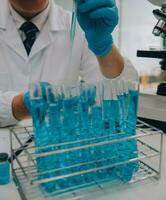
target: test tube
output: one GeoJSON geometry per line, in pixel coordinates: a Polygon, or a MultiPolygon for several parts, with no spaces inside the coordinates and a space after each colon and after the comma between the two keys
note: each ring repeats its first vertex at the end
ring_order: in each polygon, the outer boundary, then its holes
{"type": "MultiPolygon", "coordinates": [[[[95,138],[99,140],[103,135],[103,122],[102,105],[103,87],[102,83],[101,82],[97,82],[95,88],[95,103],[91,106],[90,113],[91,117],[90,118],[91,123],[90,128],[90,134],[92,138],[95,138]]],[[[99,167],[99,162],[96,162],[104,159],[104,149],[102,145],[101,146],[95,147],[91,147],[90,150],[90,156],[91,160],[96,161],[95,167],[99,167]]],[[[103,179],[104,176],[105,178],[105,172],[104,174],[102,170],[100,170],[87,175],[94,181],[98,181],[99,179],[103,179]]]]}
{"type": "Polygon", "coordinates": [[[79,85],[77,84],[75,85],[64,85],[63,88],[63,93],[64,97],[63,104],[63,114],[64,118],[63,121],[64,137],[65,141],[70,141],[79,140],[80,135],[79,113],[79,85]]]}
{"type": "MultiPolygon", "coordinates": [[[[84,139],[90,139],[95,137],[92,126],[92,110],[95,104],[96,92],[96,87],[94,84],[90,84],[82,81],[80,84],[80,108],[81,126],[81,138],[84,139]]],[[[83,149],[83,154],[84,162],[89,162],[96,159],[95,154],[95,148],[93,147],[89,147],[91,148],[83,149]]],[[[94,173],[88,173],[90,174],[86,174],[85,177],[86,182],[92,182],[94,178],[94,173]]],[[[91,165],[87,165],[87,167],[91,167],[91,165]]],[[[93,142],[87,142],[90,144],[93,142]]]]}
{"type": "Polygon", "coordinates": [[[49,127],[50,131],[50,144],[57,144],[62,142],[62,137],[61,139],[62,131],[61,114],[61,110],[62,92],[62,88],[59,86],[51,86],[47,88],[47,94],[48,112],[49,127]]]}
{"type": "Polygon", "coordinates": [[[10,181],[10,165],[8,159],[9,155],[6,153],[0,153],[0,185],[4,185],[9,183],[10,181]]]}
{"type": "Polygon", "coordinates": [[[37,147],[45,146],[48,145],[49,141],[47,137],[48,133],[48,131],[46,121],[47,108],[46,95],[46,85],[44,89],[44,86],[40,83],[32,83],[30,87],[30,94],[32,113],[32,117],[34,126],[35,136],[35,140],[37,147]]]}
{"type": "Polygon", "coordinates": [[[93,137],[90,132],[90,111],[91,107],[95,104],[95,93],[96,89],[94,85],[86,83],[87,82],[81,82],[80,85],[80,109],[81,125],[81,135],[82,139],[84,138],[88,138],[93,137]]]}
{"type": "Polygon", "coordinates": [[[76,21],[77,9],[77,5],[75,1],[76,0],[73,0],[72,13],[72,18],[70,30],[70,35],[71,49],[72,49],[74,41],[75,35],[76,25],[76,21]]]}
{"type": "MultiPolygon", "coordinates": [[[[31,102],[32,112],[35,135],[36,153],[39,154],[43,152],[48,152],[52,150],[46,146],[50,145],[50,131],[48,127],[47,118],[48,105],[47,98],[47,87],[49,87],[49,83],[33,83],[35,84],[31,84],[30,91],[31,102]],[[40,148],[40,147],[46,147],[41,149],[40,148]]],[[[43,157],[39,157],[36,159],[39,172],[40,173],[46,172],[51,169],[54,168],[54,163],[53,156],[47,156],[43,157]]],[[[49,183],[45,183],[41,184],[41,187],[48,192],[51,192],[54,188],[55,184],[52,182],[47,182],[49,183]]],[[[55,175],[52,173],[46,173],[43,175],[39,175],[39,180],[41,179],[53,177],[55,175]]]]}
{"type": "Polygon", "coordinates": [[[96,87],[95,91],[96,89],[95,96],[95,105],[94,103],[91,107],[91,133],[90,131],[91,137],[99,137],[101,136],[103,132],[102,131],[102,122],[103,124],[102,119],[102,85],[99,81],[97,84],[96,82],[96,87]]]}
{"type": "Polygon", "coordinates": [[[139,86],[137,82],[131,82],[129,90],[130,98],[129,116],[129,121],[132,128],[132,130],[131,130],[133,134],[135,134],[137,119],[138,106],[139,92],[139,88],[138,88],[139,86]]]}
{"type": "MultiPolygon", "coordinates": [[[[129,123],[128,127],[127,132],[129,136],[137,134],[136,133],[137,115],[138,107],[139,91],[138,86],[139,86],[137,82],[131,82],[129,86],[129,93],[130,101],[128,115],[128,123],[129,123]]],[[[138,156],[138,150],[137,143],[137,139],[131,139],[133,140],[129,140],[130,145],[131,157],[132,158],[137,158],[138,156]]],[[[137,161],[132,163],[134,172],[138,171],[139,167],[139,162],[137,161]]]]}
{"type": "MultiPolygon", "coordinates": [[[[116,104],[115,91],[113,81],[112,81],[109,79],[104,79],[102,83],[103,87],[102,107],[103,113],[103,134],[106,135],[109,141],[115,139],[115,102],[116,104]]],[[[115,156],[116,148],[115,150],[116,145],[114,144],[109,144],[102,147],[105,160],[104,165],[110,165],[114,163],[115,161],[115,156]]],[[[110,179],[111,178],[115,175],[113,175],[113,170],[111,169],[107,170],[106,169],[106,174],[105,176],[110,179]]]]}
{"type": "Polygon", "coordinates": [[[114,123],[115,133],[117,134],[117,138],[118,138],[118,134],[121,133],[122,125],[121,126],[122,120],[122,109],[121,111],[120,107],[121,109],[119,99],[120,92],[118,84],[118,82],[116,79],[115,81],[111,81],[111,86],[113,98],[112,105],[114,119],[114,123]]]}
{"type": "MultiPolygon", "coordinates": [[[[121,133],[118,138],[122,137],[126,137],[130,136],[129,131],[128,120],[129,122],[130,111],[127,110],[130,109],[131,103],[132,105],[132,100],[129,94],[129,85],[131,85],[127,82],[124,82],[124,80],[120,80],[118,83],[117,91],[118,93],[119,104],[119,108],[121,115],[120,119],[121,123],[121,133]],[[127,122],[125,121],[127,118],[127,122]]],[[[118,145],[117,147],[119,151],[117,153],[119,162],[120,161],[124,161],[129,160],[135,157],[133,152],[137,150],[137,146],[135,138],[134,140],[125,140],[116,144],[118,145]]],[[[133,174],[136,168],[138,168],[138,167],[137,163],[127,163],[129,164],[124,164],[120,166],[115,169],[117,176],[124,181],[128,181],[131,180],[133,174]]],[[[132,116],[133,117],[136,115],[132,116]]]]}
{"type": "Polygon", "coordinates": [[[113,135],[111,134],[115,133],[114,115],[113,109],[114,110],[113,106],[114,102],[113,103],[114,99],[113,88],[111,88],[115,86],[113,85],[111,80],[109,80],[105,79],[102,84],[103,84],[103,112],[104,128],[103,126],[104,130],[104,134],[109,135],[113,135]]]}

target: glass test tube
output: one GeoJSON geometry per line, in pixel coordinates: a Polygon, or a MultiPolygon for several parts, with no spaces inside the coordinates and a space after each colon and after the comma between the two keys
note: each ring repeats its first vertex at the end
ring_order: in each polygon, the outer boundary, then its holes
{"type": "Polygon", "coordinates": [[[7,153],[0,153],[0,185],[4,185],[9,183],[10,181],[10,165],[8,160],[8,156],[9,157],[7,153]]]}

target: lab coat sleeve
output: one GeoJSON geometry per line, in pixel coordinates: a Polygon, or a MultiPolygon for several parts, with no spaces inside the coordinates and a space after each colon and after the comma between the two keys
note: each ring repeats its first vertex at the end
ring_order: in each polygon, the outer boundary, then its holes
{"type": "Polygon", "coordinates": [[[84,39],[82,51],[82,54],[80,68],[80,75],[82,80],[83,78],[83,80],[88,82],[91,83],[95,82],[104,78],[105,77],[101,74],[100,69],[100,67],[96,57],[94,55],[88,48],[87,41],[84,39]]]}
{"type": "Polygon", "coordinates": [[[14,117],[12,111],[12,103],[14,96],[18,95],[18,93],[16,92],[12,92],[8,91],[10,92],[0,92],[0,127],[6,127],[8,126],[17,124],[18,122],[14,117]]]}
{"type": "Polygon", "coordinates": [[[114,80],[117,79],[123,79],[129,81],[139,82],[139,78],[138,73],[134,66],[130,60],[128,58],[124,57],[124,68],[122,72],[118,77],[114,78],[114,80]]]}
{"type": "MultiPolygon", "coordinates": [[[[104,79],[105,78],[103,74],[102,76],[100,69],[99,64],[96,57],[95,56],[88,48],[86,40],[85,39],[82,52],[81,65],[81,69],[80,71],[82,79],[88,82],[92,82],[92,83],[98,80],[104,79]]],[[[114,80],[117,79],[124,79],[130,81],[137,81],[139,80],[137,71],[129,59],[124,57],[124,68],[122,72],[118,77],[114,78],[114,80]]]]}

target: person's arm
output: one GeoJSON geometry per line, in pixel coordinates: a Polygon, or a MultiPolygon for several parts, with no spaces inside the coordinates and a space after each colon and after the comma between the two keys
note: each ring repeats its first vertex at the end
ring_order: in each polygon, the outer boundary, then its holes
{"type": "Polygon", "coordinates": [[[1,104],[0,109],[0,127],[6,127],[8,126],[15,125],[18,123],[18,119],[17,121],[16,119],[13,115],[12,108],[12,104],[14,97],[18,95],[18,93],[14,91],[10,91],[6,92],[0,92],[0,106],[1,104]]]}
{"type": "MultiPolygon", "coordinates": [[[[13,116],[19,121],[26,119],[30,117],[32,113],[32,108],[31,104],[30,91],[27,92],[23,94],[19,94],[14,97],[12,103],[12,108],[13,116]]],[[[44,113],[47,108],[47,101],[46,103],[47,95],[47,91],[46,93],[48,86],[49,88],[49,83],[45,82],[40,82],[39,86],[38,84],[38,89],[41,89],[42,96],[39,97],[43,100],[43,106],[40,111],[44,113]]],[[[34,94],[38,94],[35,89],[34,94]]]]}
{"type": "Polygon", "coordinates": [[[14,116],[16,120],[20,121],[28,118],[29,116],[30,118],[30,114],[27,109],[25,105],[24,104],[23,98],[23,94],[20,94],[16,96],[13,98],[12,104],[12,108],[13,116],[14,116]]]}
{"type": "Polygon", "coordinates": [[[95,54],[98,60],[101,70],[101,71],[106,78],[114,78],[120,75],[122,72],[124,68],[124,62],[123,58],[118,50],[114,45],[113,42],[112,33],[114,29],[118,23],[118,10],[116,4],[114,0],[104,0],[106,1],[100,0],[85,0],[87,1],[76,0],[77,4],[77,18],[79,23],[85,34],[85,36],[87,40],[89,49],[95,54]]]}
{"type": "Polygon", "coordinates": [[[112,49],[106,56],[102,57],[97,57],[100,67],[102,74],[107,78],[115,78],[121,74],[124,69],[124,60],[117,48],[114,45],[112,49]]]}
{"type": "Polygon", "coordinates": [[[118,59],[115,59],[111,54],[111,58],[112,60],[111,62],[109,57],[107,62],[108,64],[109,65],[105,66],[106,60],[105,62],[105,58],[101,57],[103,63],[103,67],[99,65],[99,61],[93,53],[89,50],[87,42],[82,31],[78,27],[77,34],[78,32],[77,37],[80,38],[81,43],[82,43],[81,47],[81,51],[80,70],[80,77],[85,81],[89,83],[95,83],[102,80],[106,78],[117,79],[122,79],[130,81],[138,81],[138,73],[137,71],[129,59],[121,56],[118,50],[116,51],[118,59]],[[122,70],[118,76],[118,72],[121,61],[122,61],[122,70]],[[113,78],[112,73],[116,74],[113,78]],[[115,72],[111,71],[113,70],[115,69],[115,72]],[[112,74],[109,77],[108,74],[112,74]]]}

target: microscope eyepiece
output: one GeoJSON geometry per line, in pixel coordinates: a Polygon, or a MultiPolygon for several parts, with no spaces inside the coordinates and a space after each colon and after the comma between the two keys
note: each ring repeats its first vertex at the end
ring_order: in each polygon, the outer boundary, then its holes
{"type": "Polygon", "coordinates": [[[153,34],[156,36],[162,36],[160,37],[165,38],[166,36],[166,4],[163,4],[161,10],[157,9],[153,10],[153,13],[156,18],[158,21],[153,30],[153,34]]]}
{"type": "Polygon", "coordinates": [[[160,20],[159,20],[153,30],[153,34],[156,36],[160,36],[163,37],[164,36],[165,38],[166,25],[166,21],[160,20]]]}

